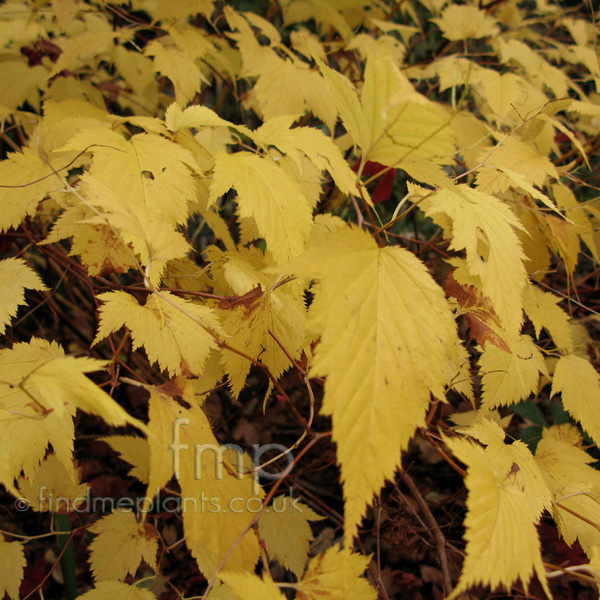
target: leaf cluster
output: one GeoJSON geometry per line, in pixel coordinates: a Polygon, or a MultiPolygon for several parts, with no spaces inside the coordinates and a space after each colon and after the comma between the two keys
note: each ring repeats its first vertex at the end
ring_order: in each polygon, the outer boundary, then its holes
{"type": "Polygon", "coordinates": [[[36,594],[102,599],[388,599],[402,592],[381,562],[398,552],[393,498],[412,498],[433,533],[431,595],[455,598],[477,586],[551,598],[568,575],[586,587],[600,580],[600,476],[594,465],[600,433],[599,314],[600,212],[598,170],[600,83],[597,18],[591,5],[569,9],[545,0],[536,3],[354,0],[287,0],[252,6],[209,0],[136,0],[108,3],[92,0],[16,0],[0,4],[0,207],[3,258],[0,262],[0,474],[11,517],[0,517],[0,595],[26,599],[36,594]],[[458,507],[433,512],[402,460],[432,461],[436,453],[467,506],[461,528],[452,525],[458,507]],[[580,555],[577,562],[552,561],[539,535],[545,525],[580,555]],[[91,499],[112,500],[112,510],[91,508],[91,499]],[[60,562],[63,582],[49,583],[60,562]]]}

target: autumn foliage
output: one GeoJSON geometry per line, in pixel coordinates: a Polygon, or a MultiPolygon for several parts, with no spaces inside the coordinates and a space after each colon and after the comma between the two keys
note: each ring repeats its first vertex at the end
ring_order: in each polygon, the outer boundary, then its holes
{"type": "Polygon", "coordinates": [[[0,226],[3,254],[0,263],[0,482],[4,487],[0,517],[0,598],[132,599],[351,600],[460,596],[485,590],[565,598],[600,581],[600,474],[594,465],[600,438],[599,315],[600,210],[599,189],[600,64],[597,20],[592,2],[572,8],[546,0],[449,3],[444,0],[281,0],[268,3],[201,0],[14,0],[0,4],[0,226]],[[409,579],[396,557],[416,516],[423,546],[409,579]],[[93,498],[112,501],[100,509],[93,498]]]}

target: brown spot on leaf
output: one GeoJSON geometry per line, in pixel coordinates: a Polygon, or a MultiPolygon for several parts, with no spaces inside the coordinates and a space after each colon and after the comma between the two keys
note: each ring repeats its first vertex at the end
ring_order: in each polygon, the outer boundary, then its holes
{"type": "Polygon", "coordinates": [[[471,336],[485,349],[485,344],[489,342],[497,346],[506,352],[510,352],[510,348],[504,338],[504,330],[489,298],[482,294],[476,287],[469,285],[462,285],[453,277],[453,269],[447,277],[444,289],[447,295],[455,298],[458,302],[462,312],[466,317],[471,336]]]}
{"type": "Polygon", "coordinates": [[[255,310],[264,293],[260,285],[260,284],[242,296],[234,296],[218,302],[218,308],[226,310],[240,306],[244,307],[247,313],[255,310]]]}

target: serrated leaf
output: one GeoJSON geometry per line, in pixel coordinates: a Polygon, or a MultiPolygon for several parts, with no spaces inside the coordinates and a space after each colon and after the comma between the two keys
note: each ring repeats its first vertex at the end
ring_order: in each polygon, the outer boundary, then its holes
{"type": "MultiPolygon", "coordinates": [[[[151,212],[141,211],[132,211],[132,207],[111,191],[109,186],[89,175],[83,175],[80,192],[92,206],[104,211],[104,214],[88,218],[84,223],[109,228],[119,233],[126,247],[131,246],[140,259],[149,280],[153,285],[158,286],[168,261],[184,258],[191,248],[181,233],[177,232],[172,225],[151,212]]],[[[76,233],[78,223],[74,228],[76,233]]]]}
{"type": "Polygon", "coordinates": [[[266,122],[252,134],[255,143],[265,146],[275,146],[284,154],[288,155],[300,166],[299,153],[303,154],[321,171],[329,171],[340,191],[347,195],[351,193],[358,195],[355,183],[356,177],[343,157],[338,147],[322,132],[316,128],[302,127],[290,128],[295,118],[290,116],[282,116],[270,119],[266,122]]]}
{"type": "Polygon", "coordinates": [[[220,117],[212,110],[205,106],[193,105],[182,110],[178,103],[173,103],[167,109],[165,115],[165,123],[169,130],[176,132],[182,129],[189,128],[218,127],[231,127],[246,132],[250,132],[244,127],[240,127],[220,117]]]}
{"type": "Polygon", "coordinates": [[[348,549],[332,546],[326,552],[311,559],[303,579],[297,585],[298,593],[297,600],[325,600],[329,598],[339,598],[345,600],[376,600],[377,592],[362,575],[369,563],[368,557],[353,553],[348,549]]]}
{"type": "Polygon", "coordinates": [[[167,47],[158,40],[153,40],[146,46],[145,55],[153,57],[154,70],[172,81],[178,103],[183,106],[190,102],[201,89],[202,83],[207,81],[193,59],[177,47],[167,47]]]}
{"type": "Polygon", "coordinates": [[[4,334],[6,326],[16,314],[18,306],[24,304],[25,297],[24,292],[25,289],[33,289],[42,291],[47,289],[35,271],[29,267],[23,259],[15,258],[10,258],[0,261],[0,334],[4,334]]]}
{"type": "MultiPolygon", "coordinates": [[[[249,358],[256,359],[263,348],[263,342],[267,335],[269,315],[269,302],[261,300],[264,294],[259,286],[238,299],[231,307],[222,303],[219,311],[222,321],[224,330],[230,334],[231,338],[229,343],[234,348],[241,349],[249,358]]],[[[247,358],[226,350],[222,354],[222,360],[224,368],[227,373],[233,397],[237,399],[244,385],[252,363],[247,358]]]]}
{"type": "Polygon", "coordinates": [[[139,588],[134,585],[130,585],[117,581],[101,581],[96,586],[79,597],[82,600],[156,600],[156,596],[150,590],[139,588]]]}
{"type": "Polygon", "coordinates": [[[297,182],[287,175],[273,160],[246,152],[231,154],[220,152],[217,156],[210,190],[209,205],[213,203],[230,189],[234,188],[238,194],[237,200],[241,217],[253,217],[260,234],[267,241],[267,248],[277,262],[284,262],[301,253],[310,233],[312,222],[312,211],[297,182]]]}
{"type": "Polygon", "coordinates": [[[95,581],[99,582],[110,579],[122,580],[126,578],[129,573],[134,576],[142,560],[156,570],[156,556],[158,549],[158,533],[155,527],[146,522],[138,522],[133,512],[129,510],[119,509],[95,522],[89,530],[96,535],[90,545],[90,564],[95,581]]]}
{"type": "MultiPolygon", "coordinates": [[[[254,479],[243,473],[249,466],[243,456],[234,451],[223,456],[225,449],[216,440],[207,417],[197,403],[193,386],[182,378],[171,381],[160,388],[150,388],[149,428],[153,435],[150,439],[150,478],[147,495],[150,499],[175,473],[181,488],[183,523],[186,542],[204,575],[210,577],[215,574],[217,566],[252,520],[263,495],[262,489],[254,479]],[[185,407],[177,401],[176,397],[182,397],[185,407]]],[[[248,532],[239,542],[227,560],[227,566],[233,570],[253,570],[259,556],[259,547],[255,536],[248,532]]]]}
{"type": "Polygon", "coordinates": [[[488,342],[507,352],[511,351],[510,346],[505,340],[506,335],[489,298],[485,296],[473,285],[464,280],[463,274],[466,267],[460,270],[455,269],[448,274],[444,288],[446,293],[457,300],[460,314],[464,313],[470,330],[470,335],[485,349],[488,342]]]}
{"type": "Polygon", "coordinates": [[[86,129],[76,134],[60,151],[85,151],[93,154],[93,161],[88,173],[110,188],[126,205],[129,210],[138,211],[144,207],[152,212],[157,212],[164,220],[172,225],[185,222],[189,214],[189,203],[196,199],[196,185],[192,172],[196,169],[194,157],[189,151],[177,144],[157,135],[145,133],[134,135],[128,141],[116,132],[104,128],[96,127],[86,129]]]}
{"type": "Polygon", "coordinates": [[[19,496],[13,482],[22,471],[26,477],[33,476],[44,458],[49,444],[53,447],[56,454],[64,466],[72,473],[73,465],[73,447],[75,406],[67,404],[61,413],[54,411],[49,412],[41,417],[42,408],[32,401],[32,397],[19,388],[11,387],[19,383],[39,366],[55,359],[64,357],[64,352],[58,344],[32,337],[31,343],[22,342],[14,344],[13,348],[0,351],[0,424],[0,479],[12,494],[19,496]],[[24,452],[15,452],[13,448],[25,448],[24,452]]]}
{"type": "Polygon", "coordinates": [[[320,67],[332,90],[342,121],[355,142],[362,150],[362,162],[368,160],[406,170],[418,179],[422,179],[426,170],[436,180],[435,163],[449,160],[454,152],[453,136],[448,119],[435,105],[419,94],[390,58],[384,55],[370,55],[365,70],[365,80],[360,101],[353,86],[346,77],[326,66],[320,67]]]}
{"type": "Polygon", "coordinates": [[[19,589],[23,577],[26,561],[23,544],[17,541],[9,542],[0,539],[0,593],[3,597],[5,593],[14,600],[19,600],[19,589]]]}
{"type": "Polygon", "coordinates": [[[469,6],[449,5],[444,9],[440,18],[432,19],[441,29],[445,38],[452,41],[465,40],[469,38],[474,39],[485,37],[493,37],[497,35],[499,30],[495,19],[484,11],[474,6],[469,6]]]}
{"type": "Polygon", "coordinates": [[[33,338],[30,344],[16,344],[12,350],[4,350],[0,352],[1,377],[0,382],[0,401],[4,409],[19,414],[25,407],[30,406],[32,410],[24,413],[25,418],[47,416],[53,412],[61,419],[72,415],[74,407],[101,416],[107,423],[117,425],[131,424],[144,431],[145,425],[132,417],[103,390],[86,377],[85,373],[97,371],[105,367],[106,362],[86,357],[65,356],[60,347],[51,345],[47,342],[33,338]]]}
{"type": "Polygon", "coordinates": [[[552,513],[562,537],[568,545],[573,545],[577,539],[591,560],[594,551],[600,544],[600,532],[594,523],[600,526],[600,473],[591,464],[596,460],[579,446],[582,441],[579,431],[571,423],[542,429],[542,438],[537,446],[535,458],[553,494],[554,502],[552,513]]]}
{"type": "Polygon", "coordinates": [[[600,440],[600,375],[589,361],[575,354],[570,354],[561,357],[556,365],[553,378],[551,394],[561,393],[563,405],[573,418],[578,421],[594,440],[600,440]]]}
{"type": "Polygon", "coordinates": [[[542,327],[550,333],[558,349],[569,353],[573,351],[573,344],[571,332],[569,324],[570,316],[557,304],[563,300],[549,292],[544,291],[533,285],[528,285],[524,290],[523,302],[525,311],[534,326],[537,338],[539,339],[542,327]]]}
{"type": "Polygon", "coordinates": [[[284,567],[292,571],[298,580],[301,579],[308,556],[310,542],[313,538],[309,522],[324,519],[304,503],[290,500],[288,496],[281,495],[274,498],[270,506],[261,516],[259,523],[259,532],[266,545],[270,558],[274,558],[284,567]]]}
{"type": "Polygon", "coordinates": [[[28,65],[26,60],[7,60],[0,63],[0,77],[4,83],[0,92],[0,106],[5,107],[11,110],[15,110],[27,100],[33,106],[39,109],[40,97],[39,91],[47,88],[47,72],[41,65],[35,66],[28,65]]]}
{"type": "Polygon", "coordinates": [[[302,277],[320,280],[309,313],[309,330],[322,338],[316,350],[312,374],[327,377],[322,411],[333,416],[333,437],[337,444],[344,488],[347,541],[353,538],[369,502],[400,465],[399,458],[417,427],[423,425],[431,393],[441,399],[447,380],[459,370],[455,321],[442,290],[431,277],[423,264],[411,253],[398,247],[378,249],[372,237],[360,230],[346,228],[331,235],[312,247],[291,265],[290,270],[302,277]]]}
{"type": "Polygon", "coordinates": [[[6,160],[0,162],[0,203],[3,208],[0,220],[0,231],[6,231],[12,227],[17,227],[25,217],[34,215],[40,201],[51,191],[63,187],[48,164],[35,152],[28,148],[24,148],[22,153],[9,153],[6,160]]]}
{"type": "Polygon", "coordinates": [[[496,194],[506,191],[512,185],[512,180],[500,170],[505,168],[521,177],[518,182],[523,180],[532,186],[542,187],[545,183],[547,177],[559,178],[558,172],[548,157],[541,155],[534,144],[528,144],[512,136],[504,140],[491,151],[487,149],[480,154],[479,161],[485,161],[485,168],[478,170],[476,179],[478,187],[484,192],[491,194],[496,194]]]}
{"type": "Polygon", "coordinates": [[[88,485],[80,483],[80,469],[72,467],[68,470],[56,454],[50,454],[41,464],[33,476],[20,478],[18,483],[21,494],[27,499],[29,504],[34,510],[42,512],[47,511],[55,513],[68,514],[87,505],[88,485]]]}
{"type": "Polygon", "coordinates": [[[229,589],[233,591],[240,600],[285,600],[286,598],[278,587],[268,575],[261,578],[251,573],[247,573],[228,571],[224,571],[218,575],[229,589]]]}
{"type": "Polygon", "coordinates": [[[494,197],[463,185],[458,185],[453,188],[438,191],[426,200],[424,212],[435,220],[439,214],[450,218],[452,239],[449,247],[454,250],[466,250],[467,269],[481,280],[481,292],[492,301],[493,307],[511,341],[518,335],[522,322],[522,293],[527,281],[525,268],[523,262],[525,257],[515,231],[523,227],[508,206],[494,197]]]}
{"type": "Polygon", "coordinates": [[[452,600],[471,587],[480,584],[489,585],[493,590],[501,586],[508,588],[519,579],[527,591],[530,578],[535,572],[548,596],[550,595],[543,565],[536,525],[539,515],[535,515],[526,492],[515,481],[512,465],[499,472],[491,455],[481,448],[465,440],[447,439],[446,442],[454,454],[467,465],[466,485],[469,492],[465,522],[466,554],[459,582],[448,598],[452,600]],[[518,548],[518,552],[507,552],[506,548],[518,548]]]}
{"type": "Polygon", "coordinates": [[[482,406],[489,410],[499,406],[506,406],[526,399],[537,390],[540,374],[549,377],[543,355],[530,336],[522,336],[512,347],[510,352],[495,346],[488,346],[481,355],[479,362],[483,388],[482,406]]]}
{"type": "Polygon", "coordinates": [[[143,438],[135,436],[114,435],[98,439],[105,442],[120,455],[120,458],[133,466],[129,473],[143,483],[148,483],[149,475],[149,459],[150,461],[148,441],[143,438]]]}
{"type": "Polygon", "coordinates": [[[490,459],[493,465],[495,474],[500,484],[511,484],[522,490],[526,495],[530,506],[535,518],[539,519],[543,511],[550,507],[552,498],[551,492],[530,450],[523,442],[516,440],[509,444],[505,443],[505,433],[500,422],[489,418],[493,413],[480,409],[481,415],[464,432],[477,439],[486,445],[485,453],[490,459]]]}
{"type": "Polygon", "coordinates": [[[99,224],[93,224],[88,221],[95,216],[94,212],[84,205],[80,204],[69,208],[56,220],[48,237],[41,244],[53,243],[71,237],[71,255],[78,255],[87,269],[90,276],[100,275],[104,276],[113,273],[123,273],[136,266],[136,258],[131,248],[127,247],[116,229],[105,223],[99,224]]]}
{"type": "Polygon", "coordinates": [[[218,348],[209,330],[218,335],[222,333],[221,327],[213,311],[207,307],[178,297],[166,292],[161,292],[163,297],[154,294],[150,295],[145,304],[141,306],[133,296],[122,291],[102,293],[97,297],[104,303],[100,309],[100,324],[94,343],[97,343],[125,325],[131,332],[134,350],[143,346],[150,361],[158,363],[160,368],[175,376],[186,372],[201,375],[206,360],[211,350],[218,348]]]}

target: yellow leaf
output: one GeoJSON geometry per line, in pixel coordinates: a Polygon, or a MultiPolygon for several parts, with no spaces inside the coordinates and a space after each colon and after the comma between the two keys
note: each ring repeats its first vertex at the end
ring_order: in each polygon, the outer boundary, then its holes
{"type": "Polygon", "coordinates": [[[22,105],[25,101],[29,101],[33,107],[39,108],[40,100],[39,90],[44,90],[47,86],[46,80],[47,72],[42,66],[29,66],[26,60],[22,60],[16,61],[8,60],[0,63],[0,77],[3,82],[0,92],[0,107],[6,108],[13,111],[22,105]]]}
{"type": "Polygon", "coordinates": [[[119,454],[121,459],[132,465],[132,469],[130,470],[129,474],[144,483],[148,484],[149,474],[149,449],[148,442],[143,438],[135,436],[114,435],[98,439],[105,442],[114,450],[119,454]]]}
{"type": "MultiPolygon", "coordinates": [[[[222,318],[223,328],[230,336],[229,344],[234,348],[241,350],[252,359],[256,359],[263,348],[263,344],[267,336],[270,302],[262,300],[263,294],[261,288],[257,287],[238,299],[231,308],[223,306],[219,313],[222,318]]],[[[237,399],[244,385],[249,371],[252,364],[248,359],[230,351],[224,350],[222,354],[222,361],[227,374],[233,397],[237,399]]]]}
{"type": "Polygon", "coordinates": [[[579,235],[580,227],[563,219],[553,215],[545,214],[544,219],[546,227],[544,231],[548,245],[554,253],[561,257],[569,277],[572,277],[578,262],[578,259],[581,248],[579,235]]]}
{"type": "Polygon", "coordinates": [[[156,9],[156,16],[162,19],[185,19],[190,16],[194,17],[199,13],[203,14],[206,18],[210,18],[214,11],[214,3],[210,0],[181,0],[175,3],[170,0],[158,0],[158,5],[156,9]]]}
{"type": "Polygon", "coordinates": [[[285,600],[286,598],[271,578],[267,575],[262,579],[252,573],[246,573],[230,571],[225,571],[219,574],[219,576],[230,590],[232,590],[240,600],[285,600]]]}
{"type": "Polygon", "coordinates": [[[600,440],[600,376],[596,370],[589,361],[575,354],[570,354],[561,357],[556,366],[553,379],[551,394],[561,393],[563,405],[573,418],[578,421],[594,440],[600,440]]]}
{"type": "Polygon", "coordinates": [[[213,336],[222,334],[221,327],[214,313],[210,308],[178,297],[166,292],[161,292],[161,296],[152,293],[143,306],[131,295],[121,290],[97,295],[98,299],[104,303],[100,309],[100,324],[94,343],[98,342],[125,326],[131,331],[134,350],[143,346],[151,363],[158,362],[160,368],[175,376],[185,373],[197,375],[201,374],[211,349],[217,349],[213,336]]]}
{"type": "Polygon", "coordinates": [[[558,349],[568,353],[573,352],[573,342],[570,327],[569,328],[570,317],[558,304],[563,299],[549,292],[544,291],[536,286],[530,284],[524,288],[523,302],[525,311],[534,326],[538,340],[543,327],[550,333],[558,349]]]}
{"type": "MultiPolygon", "coordinates": [[[[153,497],[175,473],[181,488],[181,506],[186,542],[204,575],[209,578],[214,575],[217,567],[260,508],[263,493],[254,476],[245,476],[244,472],[249,466],[243,454],[232,451],[224,455],[225,448],[218,443],[212,431],[208,418],[198,405],[193,388],[187,380],[176,379],[159,388],[150,388],[149,428],[153,435],[150,439],[150,479],[147,496],[153,497]],[[190,408],[183,407],[176,399],[180,395],[190,408]]],[[[259,556],[259,547],[256,537],[250,532],[239,541],[227,561],[227,567],[233,570],[253,571],[259,556]]]]}
{"type": "MultiPolygon", "coordinates": [[[[34,408],[43,409],[56,412],[59,416],[63,416],[69,405],[100,416],[109,424],[118,425],[132,424],[142,430],[146,427],[139,421],[130,416],[116,401],[83,374],[96,371],[105,367],[107,362],[86,357],[65,356],[62,350],[51,348],[41,340],[33,341],[29,350],[35,359],[28,364],[23,362],[20,369],[14,369],[2,379],[0,385],[5,403],[12,403],[25,396],[34,408]]],[[[19,355],[25,350],[21,345],[17,345],[19,355]]],[[[10,351],[5,350],[7,359],[10,351]]]]}
{"type": "Polygon", "coordinates": [[[19,600],[19,588],[23,577],[26,561],[23,543],[16,541],[9,543],[0,538],[0,593],[3,597],[5,593],[14,600],[19,600]]]}
{"type": "Polygon", "coordinates": [[[532,81],[541,89],[543,85],[551,89],[556,98],[562,98],[568,95],[568,89],[570,82],[565,72],[547,62],[540,53],[533,50],[530,46],[523,42],[515,39],[511,39],[507,41],[501,38],[497,38],[502,62],[513,61],[523,66],[528,78],[532,81]]]}
{"type": "Polygon", "coordinates": [[[96,535],[90,545],[90,563],[95,582],[100,582],[104,580],[123,580],[130,574],[134,576],[142,560],[156,570],[156,556],[158,549],[158,533],[155,527],[146,522],[138,522],[133,512],[119,508],[108,515],[95,522],[89,530],[96,535]]]}
{"type": "Polygon", "coordinates": [[[582,440],[577,428],[568,424],[543,429],[542,438],[537,446],[535,458],[552,492],[555,501],[552,512],[562,537],[568,545],[573,545],[578,540],[591,560],[595,547],[600,546],[600,531],[591,523],[600,524],[600,472],[591,465],[596,460],[580,447],[582,440]]]}
{"type": "Polygon", "coordinates": [[[65,356],[44,362],[34,369],[19,383],[25,391],[45,406],[61,415],[65,408],[65,403],[69,403],[83,411],[101,416],[107,423],[114,425],[132,424],[140,429],[145,430],[144,424],[132,417],[112,398],[103,390],[86,377],[84,373],[98,371],[106,366],[105,361],[84,357],[65,356]]]}
{"type": "Polygon", "coordinates": [[[64,466],[72,473],[73,467],[73,447],[75,406],[67,404],[60,415],[57,411],[48,412],[40,418],[43,408],[32,399],[31,395],[21,388],[15,387],[39,366],[58,358],[64,357],[64,352],[58,344],[32,337],[31,343],[15,343],[13,348],[0,350],[0,432],[0,479],[11,493],[18,495],[13,481],[22,471],[27,478],[33,476],[44,458],[49,444],[53,447],[56,454],[64,466]],[[26,448],[26,452],[13,452],[16,447],[26,448]]]}
{"type": "Polygon", "coordinates": [[[550,598],[536,527],[539,516],[533,513],[527,493],[517,482],[515,475],[519,473],[519,464],[514,470],[512,465],[505,464],[504,470],[498,470],[493,457],[479,446],[465,440],[447,438],[446,442],[456,457],[467,465],[466,485],[469,492],[465,522],[467,546],[465,559],[458,584],[447,599],[452,600],[471,587],[479,584],[488,585],[494,590],[500,586],[507,588],[520,579],[527,593],[529,581],[533,573],[537,575],[546,593],[550,598]],[[507,553],[507,548],[516,549],[507,553]]]}
{"type": "Polygon", "coordinates": [[[123,273],[136,266],[136,258],[131,249],[127,247],[116,229],[104,224],[93,224],[88,221],[96,214],[82,203],[68,208],[54,223],[51,231],[47,238],[41,243],[45,244],[54,243],[66,238],[72,237],[70,255],[78,255],[82,263],[87,267],[89,276],[101,275],[105,276],[112,273],[123,273]]]}
{"type": "Polygon", "coordinates": [[[66,30],[68,26],[72,21],[78,12],[79,8],[76,0],[51,0],[52,8],[60,25],[61,29],[66,30]]]}
{"type": "Polygon", "coordinates": [[[547,370],[543,355],[531,338],[525,334],[512,346],[511,351],[506,351],[496,346],[489,346],[483,352],[479,360],[480,372],[482,376],[483,394],[482,406],[489,410],[499,406],[505,406],[527,399],[537,388],[540,374],[548,376],[547,370]]]}
{"type": "Polygon", "coordinates": [[[329,598],[339,598],[345,600],[376,600],[377,592],[362,575],[370,561],[369,557],[353,553],[348,549],[332,546],[326,552],[311,559],[304,577],[297,585],[298,593],[297,600],[325,600],[329,598]]]}
{"type": "MultiPolygon", "coordinates": [[[[482,111],[486,114],[487,119],[501,126],[515,127],[523,122],[523,115],[534,115],[542,111],[548,103],[548,97],[525,79],[513,73],[501,73],[493,69],[479,68],[476,73],[475,87],[485,97],[485,101],[480,102],[482,111]]],[[[531,150],[535,150],[535,145],[530,142],[531,150]]]]}
{"type": "Polygon", "coordinates": [[[519,439],[510,444],[505,443],[505,434],[502,428],[502,420],[494,420],[492,412],[487,412],[484,407],[477,412],[481,413],[465,432],[469,435],[476,438],[487,446],[485,452],[492,462],[499,483],[513,485],[525,492],[530,506],[536,519],[539,519],[544,510],[550,507],[552,500],[552,494],[546,483],[544,477],[529,448],[519,439]]]}
{"type": "Polygon", "coordinates": [[[24,304],[25,295],[24,289],[33,289],[42,291],[47,289],[35,271],[29,267],[23,259],[17,258],[9,258],[4,260],[0,261],[0,334],[4,334],[6,326],[16,314],[18,306],[24,304]]]}
{"type": "Polygon", "coordinates": [[[431,19],[438,25],[446,39],[453,41],[464,40],[469,38],[476,39],[486,37],[495,37],[499,32],[496,20],[484,11],[474,6],[462,6],[451,4],[444,9],[440,18],[431,19]]]}
{"type": "Polygon", "coordinates": [[[489,194],[498,194],[507,190],[511,185],[511,179],[501,172],[501,168],[505,168],[514,173],[521,176],[525,182],[533,186],[543,187],[548,177],[559,179],[558,172],[549,158],[540,154],[535,145],[519,140],[515,135],[501,141],[493,150],[484,150],[479,157],[480,162],[485,161],[485,167],[478,170],[476,180],[478,186],[483,191],[489,194]]]}
{"type": "Polygon", "coordinates": [[[454,141],[448,118],[431,102],[416,91],[410,82],[387,56],[372,56],[368,58],[365,73],[365,79],[360,102],[353,86],[347,78],[327,67],[321,65],[321,70],[330,84],[343,124],[362,151],[362,161],[376,161],[388,166],[405,169],[418,179],[423,177],[423,169],[432,170],[435,164],[449,161],[454,153],[454,141]]]}
{"type": "Polygon", "coordinates": [[[155,71],[171,80],[175,89],[175,93],[178,103],[183,106],[189,103],[201,89],[202,83],[207,81],[193,59],[187,54],[175,46],[164,45],[173,39],[168,36],[159,40],[153,40],[146,46],[145,55],[153,57],[155,71]]]}
{"type": "Polygon", "coordinates": [[[593,211],[593,207],[584,202],[579,203],[576,198],[574,193],[569,188],[562,184],[557,184],[551,187],[557,203],[564,212],[566,217],[576,225],[578,226],[577,232],[581,239],[587,246],[597,262],[600,263],[600,246],[594,235],[596,226],[594,220],[594,215],[598,219],[598,213],[593,211]],[[586,215],[586,210],[590,211],[590,215],[586,215]]]}
{"type": "Polygon", "coordinates": [[[103,210],[105,214],[89,218],[84,223],[103,227],[107,227],[117,230],[123,240],[125,246],[131,246],[140,257],[140,261],[150,282],[155,286],[159,284],[168,261],[184,258],[191,249],[183,235],[175,230],[173,226],[151,212],[142,210],[135,212],[105,184],[91,176],[83,175],[80,187],[80,192],[90,204],[103,210]]]}
{"type": "MultiPolygon", "coordinates": [[[[222,252],[213,247],[206,251],[212,261],[211,272],[223,276],[230,288],[225,293],[229,294],[231,289],[240,298],[226,303],[222,302],[217,305],[223,321],[223,327],[230,337],[228,342],[232,347],[240,349],[253,358],[260,357],[260,361],[267,366],[277,379],[292,363],[269,331],[273,333],[293,359],[298,359],[303,349],[305,332],[306,311],[302,297],[293,284],[270,290],[275,281],[274,277],[268,276],[260,270],[263,254],[242,248],[238,251],[222,252]],[[262,293],[262,288],[269,290],[262,293]]],[[[248,360],[225,349],[222,354],[222,362],[229,377],[233,395],[237,397],[251,366],[248,360]]]]}
{"type": "Polygon", "coordinates": [[[274,498],[270,506],[261,517],[259,524],[260,537],[264,540],[269,557],[275,559],[283,566],[293,572],[297,579],[301,579],[308,556],[310,542],[313,538],[309,522],[324,519],[302,502],[294,501],[287,496],[282,495],[274,498]]]}
{"type": "Polygon", "coordinates": [[[80,484],[80,469],[72,467],[68,470],[56,455],[51,453],[42,463],[33,476],[19,478],[19,489],[22,495],[28,500],[29,504],[34,510],[42,512],[47,511],[56,513],[67,514],[86,506],[88,489],[87,484],[80,484]]]}
{"type": "Polygon", "coordinates": [[[527,271],[531,278],[537,281],[541,281],[544,277],[550,268],[551,255],[546,238],[542,230],[545,229],[545,218],[543,213],[532,203],[524,203],[515,205],[517,215],[524,228],[517,233],[523,248],[523,251],[527,259],[525,263],[527,271]]]}
{"type": "Polygon", "coordinates": [[[284,262],[301,253],[310,233],[312,222],[312,211],[297,182],[291,178],[272,160],[246,152],[231,154],[221,152],[217,154],[212,183],[210,188],[209,205],[213,203],[230,189],[234,188],[238,192],[237,200],[241,217],[254,217],[260,235],[267,241],[267,248],[277,262],[284,262]]]}
{"type": "Polygon", "coordinates": [[[309,249],[307,253],[293,262],[289,269],[301,277],[320,280],[309,313],[309,332],[322,339],[316,350],[312,374],[327,377],[322,412],[333,416],[333,437],[338,445],[338,454],[344,485],[346,524],[345,536],[348,541],[353,537],[369,502],[400,465],[400,454],[418,427],[423,425],[431,394],[443,399],[445,383],[459,370],[458,343],[454,318],[442,290],[429,275],[425,266],[411,253],[398,247],[378,249],[372,237],[361,230],[346,228],[331,235],[309,249]]]}
{"type": "Polygon", "coordinates": [[[23,221],[26,216],[33,216],[40,201],[51,191],[63,186],[53,174],[51,167],[29,148],[24,148],[22,153],[8,154],[8,158],[0,163],[0,203],[3,208],[0,220],[0,231],[6,231],[12,227],[17,227],[23,221]]]}
{"type": "MultiPolygon", "coordinates": [[[[499,319],[489,299],[481,293],[474,283],[478,283],[475,278],[470,277],[464,260],[458,259],[461,261],[458,267],[452,270],[447,277],[444,289],[447,294],[457,300],[458,304],[457,315],[465,314],[471,335],[481,346],[485,350],[486,344],[490,343],[505,351],[510,353],[510,346],[505,339],[506,335],[502,327],[499,319]]],[[[459,261],[453,261],[453,266],[459,261]]]]}
{"type": "Polygon", "coordinates": [[[498,169],[515,185],[511,187],[516,187],[521,189],[528,193],[531,197],[541,201],[546,207],[555,212],[561,217],[563,217],[553,201],[549,197],[542,193],[527,182],[527,180],[521,175],[504,166],[499,166],[498,169]]]}
{"type": "Polygon", "coordinates": [[[176,132],[183,129],[192,128],[217,127],[230,127],[249,135],[250,131],[244,126],[238,126],[220,117],[212,110],[206,106],[194,105],[183,109],[175,102],[167,108],[165,115],[165,124],[171,131],[176,132]]]}
{"type": "Polygon", "coordinates": [[[156,600],[156,596],[150,590],[136,587],[135,585],[130,585],[117,581],[103,581],[98,583],[95,587],[80,596],[80,600],[156,600]]]}
{"type": "Polygon", "coordinates": [[[339,189],[345,194],[358,194],[355,183],[356,177],[344,159],[338,147],[320,130],[309,127],[302,127],[290,128],[295,118],[292,116],[274,117],[266,122],[252,134],[255,143],[265,146],[276,146],[281,152],[290,156],[300,166],[298,153],[302,153],[321,171],[329,171],[339,189]]]}
{"type": "Polygon", "coordinates": [[[439,215],[451,217],[451,230],[446,233],[452,236],[450,248],[454,250],[466,250],[467,269],[481,280],[481,292],[491,300],[493,307],[510,339],[515,339],[520,330],[522,322],[522,292],[527,280],[522,249],[515,231],[523,227],[511,210],[500,199],[463,185],[459,185],[451,189],[437,191],[426,201],[425,214],[435,219],[439,215]]]}
{"type": "Polygon", "coordinates": [[[192,172],[196,168],[193,155],[181,146],[157,135],[144,133],[135,135],[127,141],[117,132],[97,127],[85,129],[73,137],[60,151],[74,150],[90,152],[93,156],[92,166],[89,171],[92,176],[103,183],[133,211],[138,211],[144,207],[150,211],[159,213],[165,221],[172,224],[185,222],[189,214],[188,204],[196,199],[196,185],[192,172]]]}
{"type": "Polygon", "coordinates": [[[239,31],[229,35],[236,41],[242,57],[244,66],[244,75],[259,78],[253,89],[258,105],[258,109],[266,119],[279,116],[302,114],[309,110],[326,124],[329,130],[333,130],[337,116],[335,107],[329,100],[330,91],[327,82],[319,72],[310,68],[305,62],[293,58],[290,53],[286,59],[281,58],[272,47],[264,46],[259,43],[246,19],[260,29],[276,43],[279,33],[264,19],[258,23],[256,14],[248,12],[243,15],[226,6],[225,13],[231,29],[239,31]],[[270,29],[265,33],[265,27],[270,29]]]}
{"type": "Polygon", "coordinates": [[[102,58],[107,58],[114,47],[114,39],[116,35],[111,26],[103,19],[99,17],[87,21],[90,29],[77,36],[71,37],[63,36],[57,41],[62,51],[47,76],[49,80],[65,70],[75,72],[87,66],[94,69],[102,58]]]}

